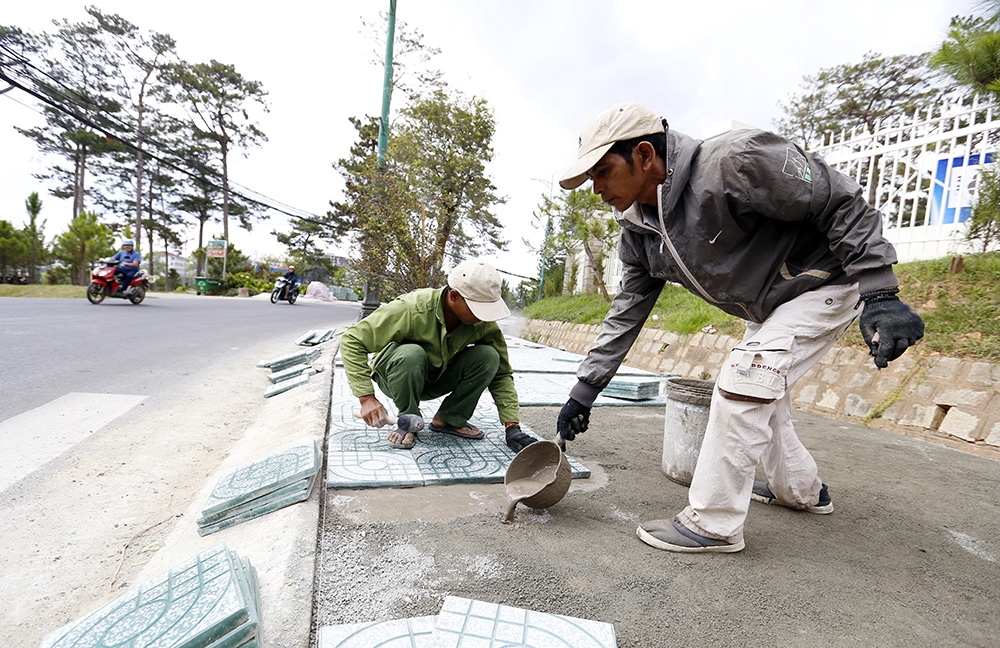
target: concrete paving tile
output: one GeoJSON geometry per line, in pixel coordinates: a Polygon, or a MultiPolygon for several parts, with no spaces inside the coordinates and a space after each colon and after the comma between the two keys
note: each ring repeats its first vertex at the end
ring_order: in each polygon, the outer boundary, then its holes
{"type": "Polygon", "coordinates": [[[255,604],[256,592],[250,592],[247,580],[242,582],[239,573],[245,568],[237,555],[222,544],[197,555],[131,592],[126,594],[44,638],[40,648],[70,648],[128,646],[135,648],[167,646],[174,648],[203,648],[251,622],[251,609],[255,604]]]}
{"type": "Polygon", "coordinates": [[[421,486],[425,483],[416,462],[407,450],[390,452],[384,451],[334,452],[328,452],[326,482],[328,488],[366,488],[389,487],[408,487],[421,486]]]}
{"type": "Polygon", "coordinates": [[[288,448],[245,466],[220,477],[202,510],[202,518],[208,517],[287,486],[314,477],[321,465],[321,456],[314,442],[309,442],[288,448]]]}
{"type": "Polygon", "coordinates": [[[224,519],[248,512],[277,500],[296,494],[300,494],[304,492],[307,498],[315,477],[315,473],[307,478],[250,500],[208,515],[203,515],[197,519],[197,524],[202,526],[218,522],[224,519]]]}
{"type": "Polygon", "coordinates": [[[318,634],[318,648],[370,648],[376,646],[380,648],[436,648],[432,635],[437,617],[433,616],[418,617],[377,622],[335,625],[320,628],[318,634]]]}
{"type": "Polygon", "coordinates": [[[244,508],[237,512],[222,519],[205,525],[198,525],[197,531],[200,536],[208,535],[243,522],[251,520],[288,506],[307,500],[311,491],[314,479],[309,479],[308,487],[279,497],[267,497],[265,501],[249,508],[244,508]]]}
{"type": "Polygon", "coordinates": [[[457,597],[447,596],[445,600],[434,629],[433,638],[439,648],[474,648],[494,646],[520,646],[536,648],[614,648],[617,644],[614,628],[611,624],[596,621],[540,612],[457,597]]]}

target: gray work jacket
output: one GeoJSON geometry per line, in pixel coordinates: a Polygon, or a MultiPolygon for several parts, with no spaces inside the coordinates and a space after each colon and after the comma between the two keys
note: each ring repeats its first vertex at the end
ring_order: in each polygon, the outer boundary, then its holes
{"type": "Polygon", "coordinates": [[[657,209],[637,204],[614,215],[622,227],[619,250],[623,271],[619,289],[593,349],[580,367],[571,396],[587,406],[608,383],[636,339],[665,282],[675,282],[724,311],[752,322],[762,322],[780,305],[824,284],[858,282],[861,293],[899,285],[891,267],[897,260],[894,249],[882,235],[882,215],[865,201],[856,182],[829,167],[822,158],[775,134],[758,130],[740,130],[703,142],[673,131],[667,131],[667,178],[659,188],[657,209]]]}

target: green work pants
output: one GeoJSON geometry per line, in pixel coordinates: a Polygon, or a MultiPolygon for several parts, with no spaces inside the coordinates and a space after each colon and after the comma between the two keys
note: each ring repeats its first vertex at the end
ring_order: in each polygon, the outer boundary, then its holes
{"type": "Polygon", "coordinates": [[[392,399],[397,408],[399,415],[412,414],[422,415],[419,408],[420,402],[446,395],[437,412],[438,417],[447,424],[457,428],[465,426],[472,415],[482,394],[494,379],[499,368],[499,354],[492,346],[478,345],[468,347],[450,360],[447,370],[435,381],[428,380],[428,365],[426,352],[418,344],[401,344],[383,354],[374,368],[374,379],[383,393],[392,399]]]}

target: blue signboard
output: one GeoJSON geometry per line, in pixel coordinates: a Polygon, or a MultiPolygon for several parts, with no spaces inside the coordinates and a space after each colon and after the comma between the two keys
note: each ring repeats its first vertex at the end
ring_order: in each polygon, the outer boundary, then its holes
{"type": "Polygon", "coordinates": [[[933,182],[930,225],[960,223],[969,219],[975,194],[975,185],[981,168],[980,163],[989,164],[993,162],[993,153],[986,153],[985,156],[974,154],[968,156],[967,165],[965,156],[938,159],[933,182]]]}

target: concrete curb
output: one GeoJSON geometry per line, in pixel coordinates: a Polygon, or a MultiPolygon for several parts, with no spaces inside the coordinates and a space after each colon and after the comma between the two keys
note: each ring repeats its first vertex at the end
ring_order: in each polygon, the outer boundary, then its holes
{"type": "MultiPolygon", "coordinates": [[[[137,577],[135,582],[142,583],[170,570],[175,565],[222,542],[256,567],[259,576],[262,644],[271,648],[307,648],[309,641],[321,494],[325,491],[322,471],[318,476],[308,500],[202,537],[198,535],[196,520],[219,477],[243,466],[304,441],[313,441],[323,453],[332,390],[333,364],[339,345],[338,338],[319,346],[323,353],[316,362],[323,370],[310,376],[308,383],[267,400],[256,419],[246,429],[215,473],[209,477],[164,542],[164,547],[157,551],[137,577]]],[[[267,384],[267,369],[258,369],[262,386],[267,384]]]]}

